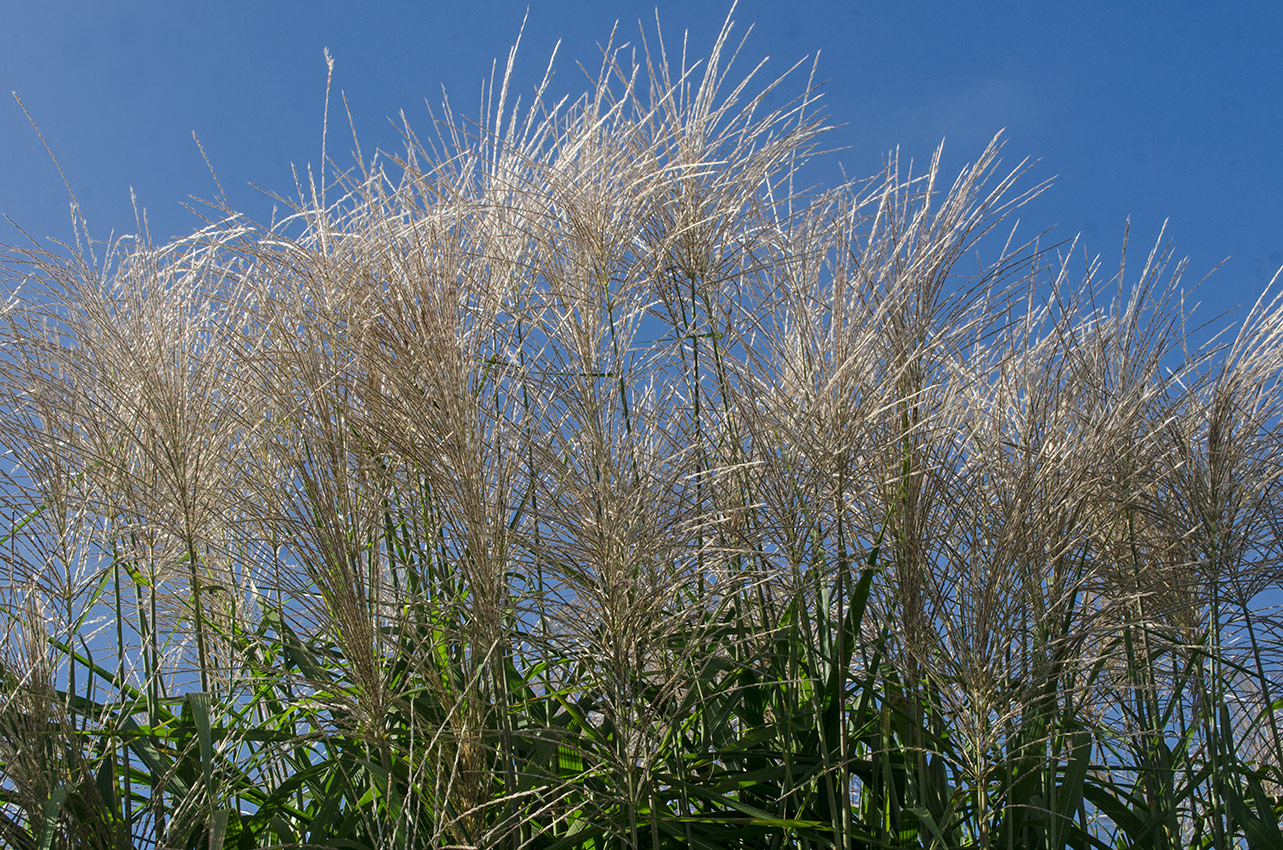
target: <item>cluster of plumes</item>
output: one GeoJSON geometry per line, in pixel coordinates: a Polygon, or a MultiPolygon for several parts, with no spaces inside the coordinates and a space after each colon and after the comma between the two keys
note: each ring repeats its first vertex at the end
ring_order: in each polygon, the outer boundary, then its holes
{"type": "MultiPolygon", "coordinates": [[[[235,706],[274,672],[249,639],[264,627],[337,648],[349,676],[341,689],[301,677],[297,729],[355,734],[411,768],[404,816],[427,829],[422,842],[489,846],[518,827],[493,812],[558,813],[555,785],[518,793],[490,755],[515,729],[506,689],[539,664],[546,689],[584,694],[612,733],[595,758],[617,797],[595,805],[643,807],[651,766],[716,679],[719,659],[765,653],[789,604],[830,605],[824,589],[873,565],[872,596],[849,678],[859,680],[878,657],[923,690],[958,738],[950,771],[982,786],[1029,746],[1027,716],[1068,711],[1114,742],[1153,733],[1135,705],[1197,707],[1210,694],[1227,702],[1259,762],[1279,768],[1277,623],[1258,600],[1278,587],[1281,311],[1258,304],[1233,338],[1196,346],[1166,253],[1107,278],[1094,263],[1075,274],[1072,247],[1022,243],[997,228],[1033,193],[1000,167],[996,142],[947,187],[937,161],[910,175],[893,160],[877,178],[818,192],[797,189],[822,132],[814,88],[775,108],[782,80],[730,82],[727,31],[703,64],[608,45],[597,85],[576,102],[514,101],[506,75],[493,87],[490,117],[472,126],[445,110],[433,144],[411,134],[404,158],[364,161],[328,186],[301,192],[295,216],[265,227],[234,214],[175,244],[13,250],[9,269],[22,286],[0,321],[0,438],[5,448],[1,757],[5,823],[39,822],[53,787],[81,788],[80,815],[97,806],[74,735],[93,724],[74,701],[130,702],[140,722],[168,697],[203,690],[235,706]],[[424,689],[441,705],[437,727],[388,734],[424,689]],[[65,757],[32,759],[50,729],[63,729],[65,757]],[[1149,674],[1121,661],[1124,632],[1149,674]]],[[[151,824],[161,833],[204,811],[197,802],[151,824]]]]}

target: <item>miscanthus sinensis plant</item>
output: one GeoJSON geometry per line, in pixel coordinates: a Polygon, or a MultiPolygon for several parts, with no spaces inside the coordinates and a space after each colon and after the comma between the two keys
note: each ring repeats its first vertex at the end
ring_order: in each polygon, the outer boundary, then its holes
{"type": "Polygon", "coordinates": [[[0,339],[3,559],[0,575],[0,843],[15,848],[1046,848],[1283,846],[1279,617],[1264,604],[1279,593],[1282,311],[1264,298],[1241,323],[1198,345],[1180,294],[1181,267],[1160,249],[1109,272],[1072,249],[1017,239],[1007,216],[1041,188],[1001,164],[997,141],[955,177],[890,161],[874,178],[802,193],[800,170],[824,143],[814,87],[733,67],[729,25],[704,61],[675,60],[654,35],[627,50],[608,44],[596,84],[579,100],[518,99],[503,75],[479,121],[440,112],[434,137],[407,132],[405,152],[302,183],[290,217],[264,226],[224,207],[209,228],[172,243],[89,241],[10,248],[0,339]],[[766,95],[792,87],[801,93],[776,109],[766,95]]]}

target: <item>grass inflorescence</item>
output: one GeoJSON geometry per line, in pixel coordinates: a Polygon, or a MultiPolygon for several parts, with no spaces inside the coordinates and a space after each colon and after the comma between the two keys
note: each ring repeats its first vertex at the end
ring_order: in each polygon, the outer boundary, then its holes
{"type": "Polygon", "coordinates": [[[1283,847],[1280,618],[1263,603],[1279,592],[1283,309],[1267,299],[1207,342],[1182,301],[1181,266],[1160,248],[1109,273],[1067,245],[1020,241],[1008,216],[1042,187],[1001,166],[998,140],[949,183],[937,157],[917,174],[892,158],[874,178],[803,192],[802,174],[825,140],[814,86],[782,99],[793,78],[733,73],[729,22],[708,59],[673,61],[654,37],[630,51],[608,44],[597,81],[580,100],[516,99],[503,75],[475,123],[444,110],[426,142],[406,127],[406,151],[302,183],[288,218],[262,226],[224,206],[206,229],[168,244],[119,240],[9,249],[10,296],[0,317],[0,441],[5,449],[0,587],[0,844],[15,848],[852,848],[1283,847]]]}

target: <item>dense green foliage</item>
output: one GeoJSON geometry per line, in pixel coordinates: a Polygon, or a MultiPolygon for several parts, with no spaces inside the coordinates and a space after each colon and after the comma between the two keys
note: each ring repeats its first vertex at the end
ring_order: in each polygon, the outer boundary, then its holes
{"type": "Polygon", "coordinates": [[[494,87],[491,113],[475,125],[443,113],[434,143],[407,132],[406,155],[303,181],[289,219],[260,226],[224,207],[205,231],[159,248],[144,239],[7,252],[12,293],[0,323],[0,442],[5,447],[0,673],[0,845],[16,848],[624,848],[1283,847],[1279,617],[1263,603],[1280,590],[1282,310],[1264,302],[1222,337],[1197,345],[1166,253],[1109,277],[1066,247],[1024,243],[997,229],[1031,193],[1000,168],[996,143],[947,187],[936,163],[907,176],[893,159],[877,178],[803,193],[805,163],[822,139],[813,90],[774,110],[766,98],[790,83],[728,80],[726,33],[702,66],[673,68],[652,41],[636,67],[608,48],[597,87],[575,102],[515,104],[505,79],[494,87]]]}

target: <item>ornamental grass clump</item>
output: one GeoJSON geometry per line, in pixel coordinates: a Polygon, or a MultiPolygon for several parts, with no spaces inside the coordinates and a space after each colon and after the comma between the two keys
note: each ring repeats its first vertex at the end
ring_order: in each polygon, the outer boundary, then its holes
{"type": "Polygon", "coordinates": [[[671,58],[662,37],[606,47],[597,81],[576,101],[511,90],[512,57],[475,123],[443,110],[426,140],[406,127],[403,154],[362,159],[337,177],[301,180],[290,216],[264,225],[223,206],[208,228],[164,246],[141,235],[100,246],[78,220],[74,244],[9,248],[0,341],[3,549],[0,589],[0,843],[17,848],[434,848],[1283,847],[1279,588],[1283,306],[1264,295],[1242,323],[1196,345],[1181,292],[1182,267],[1162,248],[1110,275],[1069,244],[1022,241],[1008,217],[1042,188],[1002,162],[998,138],[951,182],[936,157],[920,172],[891,158],[875,178],[802,191],[826,129],[811,82],[735,70],[729,21],[704,62],[671,58]]]}

